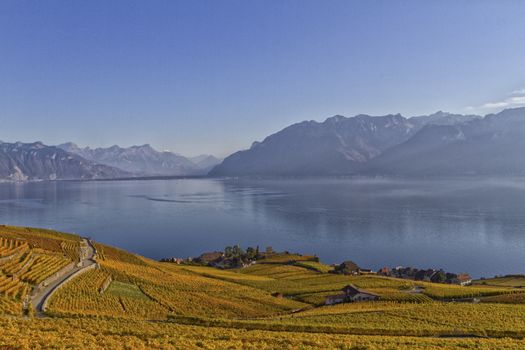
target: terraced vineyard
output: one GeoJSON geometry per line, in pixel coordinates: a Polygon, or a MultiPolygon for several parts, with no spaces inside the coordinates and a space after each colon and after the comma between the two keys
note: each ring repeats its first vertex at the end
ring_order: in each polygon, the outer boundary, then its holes
{"type": "Polygon", "coordinates": [[[28,249],[28,245],[27,241],[15,239],[11,239],[2,237],[0,237],[0,258],[3,258],[11,256],[28,249]]]}
{"type": "Polygon", "coordinates": [[[288,312],[306,305],[292,300],[275,298],[258,289],[200,275],[174,266],[132,256],[126,256],[120,251],[118,256],[123,259],[116,260],[114,255],[106,254],[112,248],[102,247],[105,252],[104,259],[99,260],[100,270],[87,273],[58,291],[51,301],[50,311],[57,313],[74,313],[78,311],[84,314],[107,314],[108,305],[142,303],[146,309],[156,310],[145,315],[142,308],[137,308],[138,313],[126,307],[120,308],[111,305],[115,315],[144,318],[165,319],[170,314],[193,316],[237,317],[259,317],[288,312]],[[112,286],[117,282],[126,284],[140,292],[141,297],[130,300],[129,295],[116,293],[109,298],[112,286]],[[108,275],[112,276],[113,282],[105,293],[101,294],[97,291],[108,275]],[[88,300],[83,306],[78,305],[83,300],[88,300]]]}
{"type": "Polygon", "coordinates": [[[27,299],[31,294],[34,288],[67,265],[75,263],[73,250],[77,250],[77,255],[80,240],[78,236],[53,232],[46,230],[1,226],[0,231],[0,311],[13,315],[20,315],[23,311],[24,306],[28,307],[27,299]]]}
{"type": "MultiPolygon", "coordinates": [[[[489,349],[522,349],[525,345],[525,291],[516,279],[492,280],[466,287],[389,278],[372,275],[348,276],[329,273],[330,267],[297,255],[282,255],[270,261],[235,270],[221,270],[209,267],[161,263],[101,244],[96,243],[98,267],[82,273],[63,285],[52,296],[46,312],[54,318],[38,319],[0,317],[3,335],[0,339],[0,347],[16,347],[23,343],[28,348],[44,347],[51,342],[71,347],[108,348],[136,348],[189,349],[206,348],[259,349],[263,348],[340,349],[452,349],[456,348],[489,349]],[[381,296],[381,301],[353,303],[324,306],[326,296],[337,294],[348,283],[381,296]]],[[[0,232],[1,242],[11,256],[0,263],[0,314],[22,316],[22,302],[34,286],[65,265],[75,263],[79,258],[80,239],[75,236],[31,229],[1,227],[0,232]]]]}

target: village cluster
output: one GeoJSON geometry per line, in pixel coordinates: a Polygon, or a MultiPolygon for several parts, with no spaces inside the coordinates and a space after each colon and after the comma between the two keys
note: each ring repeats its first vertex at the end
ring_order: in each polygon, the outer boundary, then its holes
{"type": "Polygon", "coordinates": [[[443,269],[420,269],[412,267],[404,267],[400,266],[392,268],[388,267],[384,267],[376,271],[360,268],[357,264],[352,261],[346,261],[338,265],[333,265],[334,268],[333,273],[340,273],[350,275],[354,275],[375,274],[387,277],[391,277],[411,280],[438,283],[454,284],[463,286],[471,284],[472,279],[468,273],[461,273],[457,274],[443,271],[443,269]]]}
{"type": "MultiPolygon", "coordinates": [[[[305,258],[299,254],[291,254],[288,252],[275,252],[271,247],[267,247],[264,251],[260,251],[258,247],[254,248],[248,247],[245,251],[238,245],[226,247],[224,251],[206,252],[197,257],[184,259],[180,258],[169,258],[161,259],[161,262],[170,262],[178,264],[197,265],[209,266],[223,269],[244,268],[256,263],[268,263],[269,259],[277,256],[285,258],[290,257],[287,263],[292,264],[296,263],[295,257],[305,258]]],[[[468,273],[455,274],[439,269],[421,269],[410,267],[384,267],[376,271],[359,267],[355,262],[349,260],[339,264],[333,264],[329,273],[349,275],[365,275],[370,274],[424,282],[454,284],[463,286],[471,284],[472,280],[468,273]]],[[[325,302],[326,306],[346,302],[369,301],[379,300],[380,296],[376,294],[360,289],[353,285],[349,284],[343,288],[339,294],[328,296],[325,302]]],[[[307,259],[310,261],[319,262],[319,259],[315,255],[307,259]]]]}

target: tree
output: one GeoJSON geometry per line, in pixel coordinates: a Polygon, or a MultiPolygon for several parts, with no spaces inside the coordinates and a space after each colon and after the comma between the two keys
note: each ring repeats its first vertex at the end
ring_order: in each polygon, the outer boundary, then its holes
{"type": "Polygon", "coordinates": [[[435,283],[444,283],[446,280],[446,276],[444,272],[445,271],[439,270],[431,277],[431,281],[435,283]]]}
{"type": "Polygon", "coordinates": [[[231,246],[227,246],[224,251],[225,257],[229,258],[233,256],[233,248],[231,246]]]}
{"type": "Polygon", "coordinates": [[[239,245],[238,244],[234,246],[232,250],[232,255],[235,257],[240,257],[241,255],[241,249],[239,245]]]}
{"type": "Polygon", "coordinates": [[[248,247],[246,251],[246,255],[248,259],[254,259],[256,256],[256,252],[254,248],[252,247],[248,247]]]}

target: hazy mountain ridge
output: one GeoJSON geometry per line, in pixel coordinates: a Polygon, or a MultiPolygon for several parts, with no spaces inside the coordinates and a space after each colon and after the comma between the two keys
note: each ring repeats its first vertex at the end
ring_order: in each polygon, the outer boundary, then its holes
{"type": "Polygon", "coordinates": [[[506,109],[498,114],[487,115],[484,119],[474,119],[467,122],[448,126],[438,125],[427,125],[411,139],[386,151],[368,164],[364,172],[372,174],[407,175],[520,175],[525,174],[525,159],[524,155],[525,147],[525,108],[506,109]]]}
{"type": "Polygon", "coordinates": [[[266,138],[261,142],[254,142],[249,149],[234,153],[218,164],[219,160],[213,156],[205,155],[189,158],[170,152],[160,152],[147,145],[124,148],[116,145],[106,148],[79,147],[71,142],[55,146],[48,146],[41,143],[0,143],[0,180],[11,181],[67,179],[106,179],[137,176],[175,176],[204,175],[209,172],[210,176],[311,176],[360,174],[369,175],[420,176],[445,175],[525,175],[525,159],[522,155],[525,150],[525,108],[506,109],[500,113],[484,116],[452,114],[439,111],[431,115],[406,118],[398,114],[374,117],[366,115],[352,117],[334,116],[322,122],[308,121],[294,124],[266,138]]]}
{"type": "Polygon", "coordinates": [[[65,151],[55,146],[47,146],[40,142],[28,143],[17,142],[15,143],[0,143],[0,179],[6,181],[48,180],[87,179],[105,179],[129,176],[130,174],[124,171],[108,166],[95,163],[80,156],[65,151]]]}
{"type": "Polygon", "coordinates": [[[195,162],[183,156],[167,151],[161,152],[154,149],[148,144],[140,146],[133,146],[125,148],[116,145],[106,148],[93,148],[87,147],[81,148],[73,143],[69,142],[57,146],[67,151],[77,154],[85,158],[101,164],[112,166],[126,171],[138,176],[173,176],[196,175],[203,175],[207,173],[211,167],[220,161],[214,157],[207,155],[197,157],[195,162]]]}
{"type": "Polygon", "coordinates": [[[390,115],[378,117],[361,115],[351,118],[336,116],[327,119],[323,122],[307,121],[289,126],[281,131],[266,138],[261,142],[255,142],[249,150],[237,152],[228,157],[211,171],[210,175],[220,176],[227,175],[317,175],[351,173],[357,171],[363,163],[376,156],[391,146],[398,144],[408,139],[416,129],[417,125],[399,115],[390,115]]]}
{"type": "Polygon", "coordinates": [[[335,116],[322,122],[308,121],[292,125],[266,138],[261,142],[255,142],[250,149],[237,152],[228,157],[209,173],[213,176],[260,176],[343,175],[356,174],[379,175],[405,175],[414,176],[425,175],[525,174],[525,161],[520,155],[525,149],[525,108],[516,108],[485,116],[452,114],[440,111],[431,115],[406,118],[398,114],[379,117],[360,115],[350,118],[335,116]]]}
{"type": "Polygon", "coordinates": [[[383,153],[386,149],[405,142],[428,122],[440,122],[445,124],[463,119],[458,116],[439,112],[434,115],[407,119],[398,114],[375,117],[360,115],[350,118],[335,116],[327,119],[323,122],[308,121],[292,125],[266,138],[261,142],[254,143],[250,149],[238,152],[228,157],[211,171],[210,175],[216,176],[259,175],[321,175],[350,174],[359,172],[365,163],[383,153]]]}
{"type": "Polygon", "coordinates": [[[187,158],[199,168],[206,172],[206,174],[216,165],[220,163],[221,163],[221,159],[218,158],[212,155],[205,154],[194,157],[187,158]]]}
{"type": "Polygon", "coordinates": [[[466,115],[449,113],[441,111],[439,111],[430,115],[416,116],[409,118],[409,120],[421,126],[429,124],[436,125],[452,125],[466,123],[474,120],[478,120],[484,117],[477,115],[466,115]]]}

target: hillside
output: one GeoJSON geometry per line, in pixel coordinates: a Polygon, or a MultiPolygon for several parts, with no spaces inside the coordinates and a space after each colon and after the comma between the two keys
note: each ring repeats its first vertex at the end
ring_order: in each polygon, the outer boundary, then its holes
{"type": "Polygon", "coordinates": [[[432,348],[521,349],[525,344],[525,290],[516,287],[525,286],[525,279],[516,277],[511,281],[486,280],[466,287],[406,280],[369,275],[339,275],[328,273],[330,267],[313,261],[307,256],[281,254],[269,256],[253,265],[242,269],[222,270],[210,267],[158,262],[95,242],[97,267],[87,269],[62,285],[50,298],[45,314],[33,309],[24,300],[34,292],[35,286],[64,267],[79,260],[83,240],[77,236],[45,230],[2,226],[0,232],[0,322],[3,332],[0,338],[0,347],[43,348],[52,344],[56,347],[129,348],[195,349],[200,348],[264,349],[268,348],[379,349],[423,349],[432,348]],[[381,296],[381,300],[324,306],[326,296],[336,294],[348,283],[381,296]],[[477,297],[480,303],[449,301],[477,297]]]}

